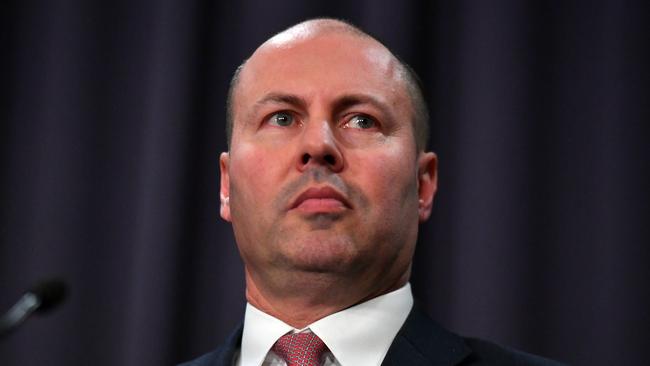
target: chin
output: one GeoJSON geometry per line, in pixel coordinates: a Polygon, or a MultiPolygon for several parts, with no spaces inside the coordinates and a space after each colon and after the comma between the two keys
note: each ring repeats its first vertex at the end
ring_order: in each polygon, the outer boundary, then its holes
{"type": "Polygon", "coordinates": [[[302,262],[298,262],[292,264],[291,268],[292,272],[299,273],[302,275],[307,275],[311,274],[320,275],[338,275],[346,273],[343,269],[334,262],[306,263],[302,262]]]}
{"type": "Polygon", "coordinates": [[[310,237],[298,242],[289,243],[289,247],[285,248],[283,258],[283,262],[292,269],[303,272],[322,273],[347,273],[361,258],[353,241],[348,238],[338,236],[334,237],[330,235],[310,235],[310,237]]]}

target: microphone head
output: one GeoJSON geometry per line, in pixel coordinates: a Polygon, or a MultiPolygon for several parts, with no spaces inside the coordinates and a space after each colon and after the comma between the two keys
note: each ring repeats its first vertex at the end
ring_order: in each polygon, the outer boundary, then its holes
{"type": "Polygon", "coordinates": [[[67,290],[64,282],[60,280],[47,280],[36,285],[28,292],[34,295],[40,300],[40,304],[36,310],[36,312],[46,312],[56,307],[65,299],[67,290]]]}

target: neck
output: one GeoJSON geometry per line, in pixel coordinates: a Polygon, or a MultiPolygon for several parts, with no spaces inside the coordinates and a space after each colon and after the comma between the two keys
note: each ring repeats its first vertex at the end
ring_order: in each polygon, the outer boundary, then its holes
{"type": "Polygon", "coordinates": [[[246,295],[247,301],[258,309],[276,318],[297,329],[302,329],[322,318],[355,305],[398,289],[407,283],[410,273],[410,269],[396,280],[385,282],[384,285],[364,286],[358,283],[330,278],[323,274],[304,274],[300,276],[302,281],[292,281],[290,286],[271,287],[258,280],[246,269],[246,295]]]}

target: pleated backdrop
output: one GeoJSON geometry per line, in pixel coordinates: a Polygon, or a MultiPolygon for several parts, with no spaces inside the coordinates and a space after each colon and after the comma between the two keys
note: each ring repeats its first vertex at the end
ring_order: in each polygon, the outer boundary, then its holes
{"type": "Polygon", "coordinates": [[[225,150],[224,103],[228,82],[236,66],[269,36],[301,20],[324,15],[347,19],[373,34],[414,67],[423,79],[432,114],[431,147],[440,157],[440,187],[431,221],[421,226],[412,280],[415,296],[434,318],[452,330],[578,365],[638,365],[647,363],[647,350],[650,345],[649,140],[648,14],[641,1],[315,1],[7,1],[0,8],[0,312],[4,312],[33,284],[53,276],[67,281],[70,296],[58,310],[29,319],[20,329],[0,341],[0,365],[111,365],[140,366],[171,365],[214,349],[242,318],[245,303],[243,270],[229,225],[218,216],[218,154],[225,150]]]}

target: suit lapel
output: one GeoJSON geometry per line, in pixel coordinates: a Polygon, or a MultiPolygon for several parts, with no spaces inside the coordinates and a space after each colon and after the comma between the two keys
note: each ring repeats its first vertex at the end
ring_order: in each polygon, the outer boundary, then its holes
{"type": "Polygon", "coordinates": [[[215,360],[214,366],[230,366],[234,365],[235,354],[240,348],[243,329],[243,323],[240,324],[232,334],[229,337],[223,346],[222,352],[218,356],[215,360]]]}
{"type": "Polygon", "coordinates": [[[462,361],[471,351],[465,343],[462,338],[446,330],[429,318],[418,306],[414,306],[406,321],[398,333],[389,350],[381,366],[392,366],[405,365],[422,366],[426,365],[449,366],[455,365],[462,361]]]}

